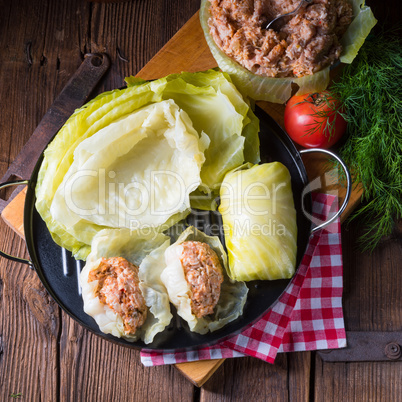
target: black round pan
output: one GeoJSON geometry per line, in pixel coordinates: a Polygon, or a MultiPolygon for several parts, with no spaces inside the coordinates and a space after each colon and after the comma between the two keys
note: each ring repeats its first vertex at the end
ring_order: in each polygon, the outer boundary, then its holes
{"type": "MultiPolygon", "coordinates": [[[[24,213],[24,222],[25,238],[31,261],[24,260],[9,256],[2,252],[0,254],[15,260],[29,263],[33,266],[46,289],[60,307],[79,323],[99,336],[122,345],[137,348],[168,351],[190,349],[214,344],[238,333],[254,323],[272,307],[290,283],[290,280],[263,281],[256,281],[248,282],[249,294],[244,310],[243,315],[220,330],[204,335],[193,333],[189,330],[187,325],[176,313],[172,307],[173,318],[171,324],[161,333],[156,336],[151,344],[145,345],[142,341],[131,343],[123,339],[102,333],[94,320],[83,311],[83,303],[78,282],[78,275],[85,262],[75,260],[69,251],[61,248],[53,241],[45,223],[41,218],[35,208],[35,189],[38,173],[43,158],[43,154],[38,161],[28,184],[24,213]]],[[[290,172],[295,206],[297,213],[298,241],[297,263],[298,267],[305,252],[313,226],[304,211],[311,213],[311,194],[307,193],[302,199],[302,194],[308,183],[307,174],[301,156],[287,135],[274,120],[261,109],[257,107],[256,114],[260,121],[260,146],[262,163],[267,162],[278,161],[284,164],[290,172]]],[[[203,224],[197,215],[197,226],[202,230],[203,224]]],[[[347,204],[343,203],[342,210],[347,204]]],[[[191,224],[192,217],[188,219],[191,224]]]]}

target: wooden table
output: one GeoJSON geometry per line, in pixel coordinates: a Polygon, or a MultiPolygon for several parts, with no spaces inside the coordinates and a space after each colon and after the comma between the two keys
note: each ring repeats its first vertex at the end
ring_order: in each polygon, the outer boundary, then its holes
{"type": "MultiPolygon", "coordinates": [[[[315,352],[280,354],[273,366],[252,358],[228,359],[201,388],[196,387],[172,366],[146,368],[141,365],[138,351],[116,346],[93,335],[71,320],[51,299],[35,274],[27,266],[0,259],[0,401],[19,399],[29,401],[159,401],[235,400],[288,401],[369,400],[396,401],[402,398],[402,362],[326,362],[315,352]]],[[[136,0],[114,3],[97,3],[84,0],[2,0],[0,11],[0,178],[15,158],[57,95],[80,64],[86,52],[107,52],[113,64],[97,92],[122,86],[124,76],[137,73],[198,9],[199,0],[136,0]]],[[[401,226],[371,254],[358,252],[356,239],[363,231],[356,221],[342,229],[344,256],[344,306],[347,331],[402,331],[402,269],[401,226]]],[[[24,242],[1,221],[0,226],[0,248],[8,253],[22,256],[26,253],[24,242]]],[[[378,0],[370,0],[370,4],[379,20],[397,20],[401,13],[401,5],[397,0],[387,1],[387,8],[378,0]]]]}

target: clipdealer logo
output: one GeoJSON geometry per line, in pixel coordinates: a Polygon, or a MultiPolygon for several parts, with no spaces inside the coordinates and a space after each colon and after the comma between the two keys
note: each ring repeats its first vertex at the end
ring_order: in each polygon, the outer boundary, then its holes
{"type": "MultiPolygon", "coordinates": [[[[147,171],[147,179],[142,182],[132,182],[126,183],[116,181],[116,171],[103,169],[95,170],[83,169],[72,174],[66,181],[64,185],[64,192],[66,204],[70,212],[90,221],[93,215],[106,216],[113,216],[117,218],[119,227],[126,227],[132,230],[148,230],[155,227],[160,231],[166,230],[171,226],[169,219],[157,225],[149,223],[143,224],[142,219],[145,214],[152,217],[166,217],[185,212],[191,207],[188,195],[199,203],[214,204],[214,193],[209,189],[203,189],[206,193],[199,191],[191,196],[192,191],[196,189],[200,183],[194,183],[190,186],[186,185],[180,175],[175,172],[165,170],[147,171]],[[81,195],[89,190],[93,196],[90,201],[81,195]],[[174,194],[174,202],[169,202],[169,194],[174,194]],[[165,188],[162,199],[160,189],[165,188]]],[[[196,221],[202,222],[205,229],[210,233],[219,234],[225,231],[230,231],[240,237],[250,235],[283,235],[287,232],[277,209],[281,207],[281,201],[278,197],[286,183],[274,183],[269,187],[261,182],[254,182],[243,186],[239,175],[239,181],[233,184],[223,183],[221,187],[220,212],[224,215],[231,216],[231,228],[220,223],[210,223],[207,217],[211,212],[193,209],[192,214],[196,221]],[[251,219],[244,219],[245,215],[251,219]]],[[[304,200],[308,194],[323,187],[338,183],[339,175],[338,169],[332,169],[324,175],[313,180],[305,187],[301,195],[302,214],[317,226],[325,222],[312,215],[304,200]]],[[[338,196],[338,189],[326,192],[338,196]]],[[[219,214],[215,210],[211,213],[219,214]]]]}
{"type": "Polygon", "coordinates": [[[145,214],[152,216],[163,216],[175,213],[186,205],[186,196],[193,188],[198,187],[198,182],[187,187],[181,176],[175,172],[165,170],[144,172],[147,178],[141,182],[119,182],[115,180],[117,172],[103,169],[95,170],[82,169],[69,176],[64,185],[64,194],[67,207],[72,213],[87,219],[94,215],[105,216],[115,216],[119,218],[119,226],[127,227],[126,218],[139,218],[145,214]],[[159,196],[161,185],[168,189],[165,193],[166,197],[162,199],[159,196]],[[169,191],[174,193],[174,202],[169,202],[169,191]],[[90,192],[91,197],[82,196],[86,191],[90,192]]]}

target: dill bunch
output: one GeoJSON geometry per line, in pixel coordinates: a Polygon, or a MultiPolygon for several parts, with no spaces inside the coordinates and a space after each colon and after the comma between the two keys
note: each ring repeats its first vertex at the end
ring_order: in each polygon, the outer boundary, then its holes
{"type": "Polygon", "coordinates": [[[361,217],[365,227],[365,232],[359,240],[363,250],[373,250],[384,235],[391,235],[396,219],[402,218],[402,50],[401,41],[396,30],[369,37],[363,45],[353,63],[344,68],[338,81],[332,85],[331,90],[342,103],[347,113],[343,115],[348,123],[348,138],[338,152],[350,168],[355,180],[363,185],[363,200],[365,204],[351,218],[361,217]]]}

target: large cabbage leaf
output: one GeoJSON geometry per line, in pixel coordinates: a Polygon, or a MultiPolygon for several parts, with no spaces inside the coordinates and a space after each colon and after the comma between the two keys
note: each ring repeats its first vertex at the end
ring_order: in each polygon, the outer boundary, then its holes
{"type": "Polygon", "coordinates": [[[191,225],[180,235],[176,242],[169,247],[165,252],[165,267],[161,274],[161,279],[167,290],[170,300],[177,310],[179,316],[183,318],[188,324],[191,331],[204,334],[210,331],[212,332],[221,328],[228,323],[234,320],[242,314],[244,305],[247,297],[248,289],[244,282],[237,282],[231,281],[227,273],[227,255],[218,237],[214,236],[208,236],[191,225]],[[190,288],[185,278],[183,268],[175,248],[185,241],[196,241],[207,243],[216,253],[223,269],[224,280],[221,286],[221,292],[220,297],[213,314],[198,318],[192,313],[191,309],[190,288]]]}
{"type": "Polygon", "coordinates": [[[190,208],[189,194],[200,185],[200,169],[205,157],[198,136],[186,114],[171,100],[167,100],[146,106],[110,124],[79,144],[74,153],[74,160],[55,194],[50,210],[52,217],[65,227],[75,238],[83,242],[89,242],[88,231],[75,230],[76,226],[80,227],[83,220],[88,227],[125,227],[133,229],[158,228],[165,224],[173,216],[187,214],[190,208]]]}
{"type": "MultiPolygon", "coordinates": [[[[278,103],[285,103],[290,97],[292,93],[292,82],[299,87],[297,95],[313,92],[319,92],[327,88],[330,79],[329,72],[330,68],[328,67],[312,75],[308,75],[300,78],[279,78],[265,77],[253,74],[223,52],[215,43],[209,31],[208,20],[210,18],[209,9],[209,0],[202,0],[200,10],[200,21],[208,45],[212,54],[221,70],[229,73],[234,83],[243,94],[255,100],[263,100],[278,103]]],[[[345,63],[351,63],[371,30],[377,22],[370,8],[366,6],[364,0],[350,0],[353,8],[354,19],[342,39],[343,51],[341,57],[341,61],[345,63]]]]}
{"type": "Polygon", "coordinates": [[[222,215],[224,234],[229,257],[229,274],[232,279],[245,281],[256,280],[269,280],[291,278],[295,271],[297,244],[297,235],[296,212],[294,204],[289,171],[284,165],[278,162],[272,162],[254,166],[246,165],[236,169],[226,175],[220,191],[221,201],[219,211],[222,215]]]}
{"type": "Polygon", "coordinates": [[[103,333],[111,334],[117,337],[122,337],[131,342],[141,339],[147,344],[151,342],[156,334],[163,331],[170,322],[172,318],[167,292],[159,277],[164,265],[164,253],[170,243],[170,238],[164,235],[152,233],[146,234],[142,232],[137,233],[126,229],[106,229],[99,232],[93,239],[91,251],[79,278],[84,305],[84,311],[94,319],[103,333]],[[88,282],[89,273],[93,270],[98,268],[100,261],[103,258],[122,257],[139,267],[138,276],[140,280],[140,288],[146,304],[149,308],[146,320],[135,334],[125,334],[122,318],[109,307],[101,302],[95,292],[99,281],[88,282]]]}
{"type": "Polygon", "coordinates": [[[228,75],[222,76],[221,72],[214,70],[209,70],[208,74],[204,73],[182,73],[168,84],[163,94],[164,99],[172,98],[189,116],[195,129],[199,132],[205,132],[209,137],[211,144],[205,152],[206,160],[202,168],[201,174],[202,184],[204,188],[213,190],[218,189],[226,173],[244,162],[245,156],[255,163],[259,161],[259,144],[258,135],[259,123],[250,106],[232,83],[228,75]]]}
{"type": "MultiPolygon", "coordinates": [[[[129,133],[129,126],[125,127],[126,134],[114,135],[111,127],[123,127],[125,118],[142,108],[171,99],[179,107],[182,124],[193,127],[198,136],[199,150],[205,152],[205,161],[200,172],[201,182],[197,191],[201,194],[216,194],[224,175],[230,170],[248,160],[255,162],[259,162],[258,139],[258,120],[252,111],[250,104],[245,101],[232,83],[228,75],[214,69],[204,72],[175,74],[150,82],[134,77],[126,78],[127,88],[106,92],[100,95],[76,111],[69,119],[45,151],[36,186],[36,208],[46,223],[51,234],[56,243],[72,251],[76,258],[85,259],[89,252],[92,239],[96,233],[103,229],[116,226],[115,220],[109,218],[75,214],[72,220],[71,214],[64,215],[65,207],[59,209],[54,202],[56,192],[58,201],[64,196],[61,184],[78,171],[90,166],[90,170],[98,170],[98,176],[103,172],[106,180],[110,179],[106,170],[106,165],[114,168],[121,167],[120,162],[128,156],[130,147],[138,154],[136,148],[144,145],[148,153],[148,164],[141,167],[142,172],[149,170],[154,159],[151,145],[155,143],[148,139],[145,128],[133,137],[129,133]],[[100,131],[101,141],[93,140],[100,131]],[[106,135],[109,131],[110,138],[106,135]]],[[[108,205],[95,205],[98,195],[91,198],[86,192],[86,186],[75,186],[76,190],[75,195],[83,202],[81,210],[100,210],[108,205]]],[[[165,222],[164,227],[168,227],[186,216],[189,211],[188,203],[184,202],[165,222]]],[[[96,184],[94,178],[86,177],[90,189],[96,184]]],[[[202,200],[199,207],[210,208],[208,200],[202,200]]],[[[130,180],[130,174],[124,174],[123,184],[130,180]]],[[[182,169],[184,172],[187,165],[183,164],[182,169]]],[[[195,178],[194,187],[199,179],[195,178]]]]}

